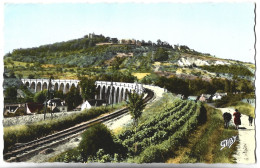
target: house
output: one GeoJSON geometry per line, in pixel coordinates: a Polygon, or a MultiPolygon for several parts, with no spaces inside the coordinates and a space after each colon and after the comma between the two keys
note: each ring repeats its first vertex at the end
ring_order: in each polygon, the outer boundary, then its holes
{"type": "Polygon", "coordinates": [[[188,96],[187,100],[188,98],[188,100],[197,101],[198,99],[198,97],[196,96],[188,96]]]}
{"type": "Polygon", "coordinates": [[[122,39],[118,42],[121,44],[136,44],[136,40],[134,39],[122,39]]]}
{"type": "Polygon", "coordinates": [[[90,39],[95,38],[105,37],[101,34],[102,35],[97,35],[94,33],[89,33],[89,37],[90,39]]]}
{"type": "Polygon", "coordinates": [[[199,99],[199,101],[203,102],[207,102],[211,100],[212,100],[212,95],[208,94],[202,94],[199,99]]]}
{"type": "Polygon", "coordinates": [[[118,39],[116,38],[111,38],[109,42],[110,42],[114,44],[118,43],[118,39]]]}
{"type": "Polygon", "coordinates": [[[215,93],[212,98],[212,100],[215,100],[213,101],[218,100],[222,99],[222,97],[227,95],[227,93],[215,93]]]}
{"type": "Polygon", "coordinates": [[[25,104],[8,104],[4,106],[4,114],[10,113],[14,113],[18,111],[18,110],[22,110],[25,111],[25,104]]]}
{"type": "Polygon", "coordinates": [[[48,100],[47,103],[47,107],[49,108],[54,112],[66,112],[68,111],[68,107],[64,104],[66,103],[60,100],[62,99],[58,98],[53,98],[55,99],[48,100]]]}
{"type": "Polygon", "coordinates": [[[36,103],[32,102],[33,103],[26,103],[26,112],[27,114],[31,114],[39,112],[44,108],[44,104],[40,103],[36,103]]]}
{"type": "Polygon", "coordinates": [[[101,100],[91,99],[93,100],[88,100],[84,102],[81,106],[81,110],[80,108],[81,111],[85,109],[90,109],[91,107],[95,107],[105,105],[106,103],[106,101],[105,100],[101,100]]]}

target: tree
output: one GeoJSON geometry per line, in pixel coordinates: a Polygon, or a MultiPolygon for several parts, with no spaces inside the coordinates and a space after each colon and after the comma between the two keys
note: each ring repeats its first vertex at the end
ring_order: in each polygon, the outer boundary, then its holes
{"type": "Polygon", "coordinates": [[[16,78],[15,74],[12,70],[9,76],[9,78],[16,78]]]}
{"type": "Polygon", "coordinates": [[[167,50],[163,48],[159,48],[159,50],[158,48],[154,55],[154,60],[157,61],[167,61],[169,57],[168,54],[167,50]]]}
{"type": "Polygon", "coordinates": [[[47,90],[43,90],[43,91],[38,92],[34,95],[34,99],[33,97],[34,102],[40,103],[44,103],[44,102],[46,99],[47,94],[47,90]]]}
{"type": "Polygon", "coordinates": [[[82,140],[79,145],[79,149],[81,149],[81,154],[85,161],[86,161],[89,156],[95,156],[99,149],[103,149],[105,153],[109,153],[111,154],[117,149],[115,149],[112,135],[109,129],[103,124],[97,124],[89,128],[84,132],[82,136],[82,140]]]}
{"type": "Polygon", "coordinates": [[[159,46],[163,43],[162,42],[159,38],[157,41],[157,45],[159,46]]]}
{"type": "Polygon", "coordinates": [[[9,87],[3,92],[5,93],[5,97],[11,100],[16,100],[17,96],[17,89],[14,87],[9,87]]]}
{"type": "Polygon", "coordinates": [[[95,80],[94,80],[90,78],[89,78],[84,77],[80,78],[80,84],[79,84],[81,88],[81,92],[82,98],[85,100],[83,101],[90,99],[94,99],[95,97],[96,91],[95,80]]]}
{"type": "Polygon", "coordinates": [[[76,86],[72,86],[70,90],[65,96],[65,101],[68,106],[68,110],[71,110],[75,108],[82,103],[82,97],[80,95],[79,90],[74,87],[76,86]]]}
{"type": "Polygon", "coordinates": [[[63,91],[59,90],[58,90],[54,92],[54,97],[57,98],[64,99],[64,96],[63,91]]]}
{"type": "Polygon", "coordinates": [[[23,78],[23,74],[19,73],[17,75],[19,79],[22,79],[23,78]]]}
{"type": "Polygon", "coordinates": [[[35,79],[35,76],[33,74],[29,74],[28,77],[28,79],[35,79]]]}
{"type": "MultiPolygon", "coordinates": [[[[135,134],[136,134],[136,130],[138,123],[138,119],[141,117],[142,113],[143,110],[145,106],[143,98],[144,96],[144,94],[139,94],[135,92],[131,93],[128,93],[129,101],[127,101],[127,106],[131,116],[134,121],[135,134]]],[[[137,145],[135,142],[135,153],[137,150],[137,145]]]]}

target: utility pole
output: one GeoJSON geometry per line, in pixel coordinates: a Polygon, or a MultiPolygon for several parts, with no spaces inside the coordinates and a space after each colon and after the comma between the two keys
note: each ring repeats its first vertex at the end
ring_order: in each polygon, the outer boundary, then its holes
{"type": "Polygon", "coordinates": [[[112,110],[113,108],[113,100],[114,102],[113,96],[114,98],[113,91],[113,78],[112,76],[111,89],[112,93],[111,91],[112,99],[112,110]]]}
{"type": "Polygon", "coordinates": [[[50,77],[49,80],[49,82],[47,90],[47,94],[45,104],[44,117],[44,121],[46,117],[47,106],[47,103],[49,95],[49,94],[51,87],[51,81],[52,77],[50,77]]]}

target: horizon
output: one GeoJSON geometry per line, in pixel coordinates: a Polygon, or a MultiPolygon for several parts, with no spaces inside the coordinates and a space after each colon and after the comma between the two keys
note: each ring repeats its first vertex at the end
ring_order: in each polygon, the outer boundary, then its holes
{"type": "MultiPolygon", "coordinates": [[[[46,44],[41,45],[32,47],[24,48],[17,48],[13,50],[17,50],[16,49],[18,50],[21,49],[29,49],[41,47],[41,46],[52,45],[56,43],[68,42],[68,41],[75,40],[79,39],[84,38],[85,35],[89,35],[90,33],[85,34],[84,36],[72,39],[66,40],[66,41],[62,41],[46,44]]],[[[234,59],[226,58],[221,58],[214,55],[212,55],[209,53],[203,53],[199,51],[198,51],[195,49],[191,48],[188,46],[186,47],[188,47],[192,50],[194,50],[203,54],[210,54],[210,56],[211,56],[222,59],[226,59],[234,61],[238,61],[246,63],[255,64],[255,62],[250,62],[242,61],[234,59]]],[[[116,38],[118,37],[114,37],[106,36],[107,35],[100,33],[102,34],[98,34],[94,32],[91,32],[94,33],[96,35],[103,35],[105,37],[116,38]]],[[[169,42],[169,46],[170,45],[174,48],[174,45],[178,45],[180,46],[183,44],[171,44],[169,42]]],[[[140,39],[130,38],[124,38],[127,39],[131,39],[138,40],[142,41],[140,39]]],[[[150,41],[152,40],[146,39],[148,40],[144,39],[141,39],[144,40],[146,42],[150,41]]],[[[6,53],[5,54],[5,55],[9,53],[11,53],[14,51],[6,53]]],[[[156,41],[151,41],[153,42],[151,43],[156,43],[156,41]]],[[[125,39],[123,38],[121,39],[117,39],[120,40],[125,39]]]]}
{"type": "Polygon", "coordinates": [[[190,3],[186,4],[176,3],[164,3],[150,4],[128,3],[117,4],[115,3],[93,3],[95,4],[79,3],[74,4],[66,3],[61,3],[57,4],[4,4],[4,53],[12,52],[14,49],[25,48],[31,48],[80,38],[91,33],[99,34],[120,39],[132,39],[150,41],[155,42],[159,39],[163,41],[167,41],[170,45],[185,45],[192,49],[202,53],[207,53],[218,58],[228,59],[251,63],[255,63],[255,57],[254,44],[255,40],[254,33],[254,3],[190,3]]]}

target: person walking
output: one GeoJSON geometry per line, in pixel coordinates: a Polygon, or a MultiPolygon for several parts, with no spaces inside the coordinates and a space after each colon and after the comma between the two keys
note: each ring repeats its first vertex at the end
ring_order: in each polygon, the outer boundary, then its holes
{"type": "Polygon", "coordinates": [[[229,127],[229,123],[232,118],[232,115],[230,113],[226,112],[223,114],[224,123],[224,125],[225,123],[224,128],[228,128],[229,127]]]}
{"type": "Polygon", "coordinates": [[[233,114],[234,118],[234,122],[236,126],[236,129],[240,128],[239,127],[240,124],[241,126],[241,118],[240,120],[241,116],[241,115],[239,111],[237,110],[239,109],[235,109],[235,112],[233,114]]]}
{"type": "Polygon", "coordinates": [[[249,119],[248,117],[249,122],[249,126],[252,126],[253,118],[253,117],[249,115],[249,119]]]}

